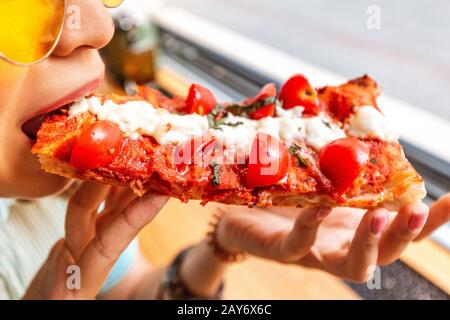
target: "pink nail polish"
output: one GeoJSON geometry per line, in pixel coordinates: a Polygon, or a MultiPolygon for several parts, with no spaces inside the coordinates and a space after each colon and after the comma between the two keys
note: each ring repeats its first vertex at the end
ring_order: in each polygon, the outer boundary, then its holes
{"type": "Polygon", "coordinates": [[[377,215],[372,218],[371,227],[371,231],[374,235],[378,235],[383,231],[387,224],[387,215],[383,214],[384,215],[377,215]]]}
{"type": "Polygon", "coordinates": [[[408,224],[410,230],[415,231],[422,228],[424,225],[426,221],[428,214],[421,213],[419,214],[414,213],[410,218],[408,224]]]}

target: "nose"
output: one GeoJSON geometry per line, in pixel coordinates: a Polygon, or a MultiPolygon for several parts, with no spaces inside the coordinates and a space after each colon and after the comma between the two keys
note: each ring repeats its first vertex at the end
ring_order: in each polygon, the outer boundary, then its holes
{"type": "Polygon", "coordinates": [[[67,56],[80,47],[87,47],[96,49],[100,49],[109,43],[114,33],[114,24],[109,14],[102,1],[98,0],[67,0],[66,13],[62,34],[59,42],[52,55],[62,57],[67,56]]]}

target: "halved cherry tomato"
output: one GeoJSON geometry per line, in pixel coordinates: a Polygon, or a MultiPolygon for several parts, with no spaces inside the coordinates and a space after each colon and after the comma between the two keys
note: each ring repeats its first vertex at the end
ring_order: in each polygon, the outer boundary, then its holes
{"type": "Polygon", "coordinates": [[[250,105],[256,102],[257,101],[262,100],[269,97],[276,97],[277,93],[276,86],[274,83],[269,83],[265,85],[255,97],[246,99],[242,102],[245,105],[250,105]]]}
{"type": "Polygon", "coordinates": [[[217,105],[217,101],[215,97],[212,92],[208,89],[198,84],[192,84],[190,88],[186,103],[187,104],[186,109],[187,113],[196,113],[202,115],[206,115],[210,113],[213,108],[217,105]]]}
{"type": "Polygon", "coordinates": [[[123,136],[121,131],[118,126],[111,122],[107,121],[98,121],[81,134],[74,146],[74,147],[71,153],[70,164],[76,169],[80,171],[92,170],[101,167],[106,166],[113,161],[120,151],[123,143],[123,136]]]}
{"type": "MultiPolygon", "coordinates": [[[[269,83],[264,86],[261,90],[254,98],[250,98],[243,101],[243,105],[249,105],[253,104],[258,101],[268,98],[272,97],[276,97],[277,93],[276,86],[274,83],[269,83]]],[[[268,104],[270,105],[264,106],[253,112],[249,114],[250,118],[254,120],[258,120],[269,116],[273,116],[275,113],[275,104],[268,104]]]]}
{"type": "Polygon", "coordinates": [[[320,169],[324,175],[330,179],[333,185],[335,191],[339,194],[343,193],[351,186],[358,176],[363,166],[369,159],[369,148],[365,143],[354,138],[343,138],[334,141],[322,148],[319,155],[319,163],[320,169]]]}
{"type": "Polygon", "coordinates": [[[258,133],[253,142],[250,155],[247,174],[247,186],[252,188],[257,187],[269,186],[277,183],[287,175],[290,163],[288,150],[284,144],[277,139],[267,134],[262,133],[258,133]]]}
{"type": "Polygon", "coordinates": [[[185,142],[175,149],[174,159],[176,167],[179,172],[184,172],[187,166],[191,164],[198,163],[202,163],[206,157],[210,155],[215,148],[216,144],[215,137],[211,136],[204,136],[200,137],[195,137],[185,142]]]}
{"type": "Polygon", "coordinates": [[[250,118],[254,120],[258,120],[266,117],[273,116],[274,116],[275,112],[275,104],[271,104],[266,106],[265,106],[249,114],[250,118]]]}
{"type": "Polygon", "coordinates": [[[297,74],[290,78],[282,87],[279,95],[279,99],[283,102],[283,109],[289,109],[298,106],[304,107],[304,114],[316,115],[319,110],[319,103],[318,96],[316,90],[312,87],[307,79],[301,74],[297,74]]]}

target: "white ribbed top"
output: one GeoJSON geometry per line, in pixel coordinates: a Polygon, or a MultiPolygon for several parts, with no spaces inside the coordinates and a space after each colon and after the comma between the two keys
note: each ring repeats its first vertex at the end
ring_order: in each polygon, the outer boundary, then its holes
{"type": "Polygon", "coordinates": [[[59,238],[63,237],[64,231],[64,219],[66,210],[67,200],[61,197],[52,197],[34,201],[11,201],[0,199],[0,299],[20,299],[23,295],[28,285],[46,258],[51,248],[59,238]]]}

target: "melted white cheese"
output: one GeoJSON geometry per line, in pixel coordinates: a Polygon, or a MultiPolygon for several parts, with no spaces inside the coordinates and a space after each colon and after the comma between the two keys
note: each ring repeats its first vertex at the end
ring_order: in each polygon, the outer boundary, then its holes
{"type": "Polygon", "coordinates": [[[350,136],[361,138],[366,138],[370,137],[374,138],[378,138],[382,140],[391,142],[399,140],[399,134],[395,131],[387,118],[373,106],[362,106],[355,109],[355,113],[351,115],[345,127],[350,136]]]}
{"type": "Polygon", "coordinates": [[[257,122],[244,117],[235,116],[228,114],[224,119],[225,124],[241,124],[233,126],[227,125],[220,125],[218,129],[209,129],[210,134],[214,136],[217,142],[224,146],[231,151],[238,152],[242,152],[245,154],[250,151],[253,141],[253,139],[256,134],[257,126],[257,122]]]}
{"type": "Polygon", "coordinates": [[[94,96],[88,99],[83,99],[76,103],[70,108],[69,115],[74,116],[86,112],[90,112],[96,115],[99,120],[108,120],[118,125],[120,129],[133,139],[137,139],[141,135],[146,135],[154,137],[159,144],[177,143],[185,141],[189,139],[193,136],[201,136],[207,133],[209,128],[207,118],[196,114],[184,115],[179,115],[173,114],[162,108],[154,108],[151,104],[144,101],[130,101],[123,104],[116,104],[109,100],[102,105],[100,100],[94,96]]]}
{"type": "MultiPolygon", "coordinates": [[[[209,128],[207,117],[196,114],[184,115],[177,115],[160,108],[155,108],[149,103],[145,101],[130,101],[120,105],[108,100],[103,105],[97,97],[91,97],[79,101],[70,108],[69,113],[72,117],[87,112],[95,114],[99,120],[107,120],[117,124],[131,139],[136,139],[142,135],[152,136],[160,144],[181,143],[191,138],[209,134],[213,135],[220,144],[227,147],[230,152],[237,152],[243,154],[249,154],[256,133],[265,133],[283,141],[289,147],[293,142],[303,140],[314,149],[319,150],[328,143],[346,136],[344,130],[335,124],[326,114],[322,113],[317,116],[302,118],[303,107],[298,107],[287,110],[277,107],[277,116],[254,120],[229,114],[224,118],[223,123],[218,129],[209,128]]],[[[345,128],[350,135],[361,138],[374,136],[384,140],[392,141],[399,138],[391,129],[387,121],[382,114],[372,107],[360,107],[350,118],[345,128]]]]}
{"type": "Polygon", "coordinates": [[[323,113],[316,117],[301,118],[303,107],[298,107],[289,110],[285,110],[281,108],[277,108],[277,117],[266,117],[259,120],[252,120],[244,117],[236,116],[229,114],[223,119],[224,124],[219,126],[219,129],[211,129],[209,133],[216,137],[217,141],[231,149],[238,152],[249,153],[254,139],[257,133],[266,133],[282,141],[289,147],[294,141],[303,140],[309,145],[317,150],[330,142],[340,138],[345,137],[345,132],[332,123],[330,119],[323,113]],[[234,124],[232,127],[226,124],[234,124]]]}
{"type": "Polygon", "coordinates": [[[305,126],[306,134],[305,139],[306,143],[317,150],[320,150],[322,147],[335,140],[346,137],[345,132],[341,129],[332,123],[325,115],[321,115],[321,117],[314,117],[303,119],[305,126]]]}

